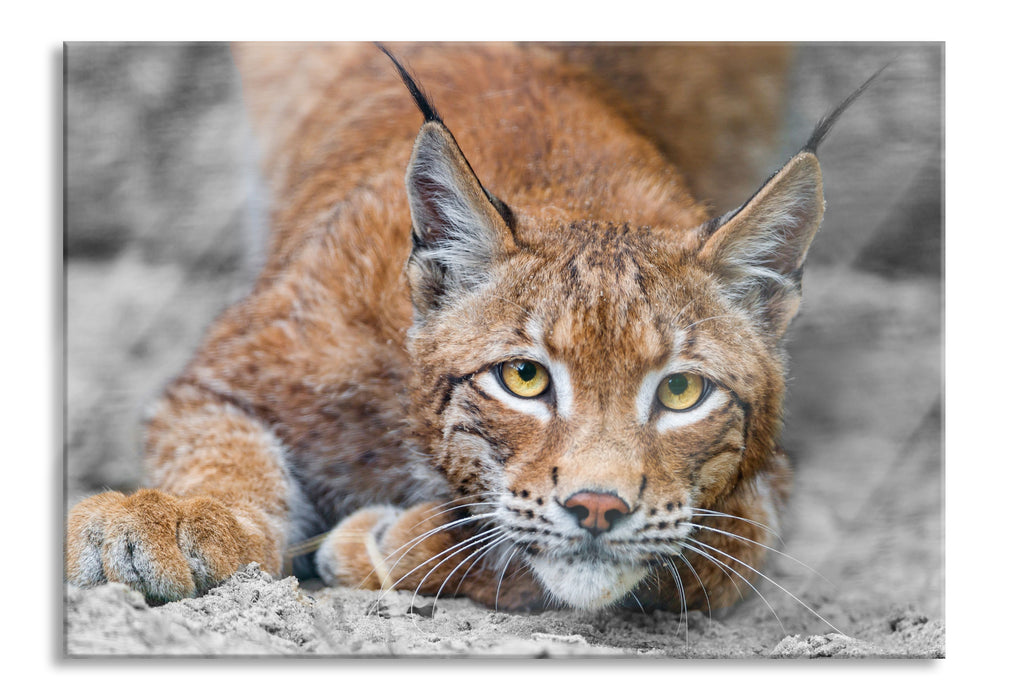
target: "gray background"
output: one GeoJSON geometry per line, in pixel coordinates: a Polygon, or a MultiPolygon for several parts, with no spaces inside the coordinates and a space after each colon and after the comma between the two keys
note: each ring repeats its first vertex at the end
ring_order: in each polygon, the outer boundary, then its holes
{"type": "MultiPolygon", "coordinates": [[[[804,143],[817,119],[886,61],[894,63],[844,117],[820,149],[827,203],[826,220],[812,248],[805,277],[803,309],[790,332],[791,368],[785,442],[798,470],[787,550],[834,582],[832,589],[802,569],[778,572],[792,591],[842,619],[857,620],[909,605],[931,617],[943,616],[942,369],[943,45],[831,45],[796,46],[777,160],[768,164],[768,174],[804,143]]],[[[66,132],[66,496],[69,504],[100,489],[134,489],[140,481],[139,420],[143,408],[184,364],[215,315],[249,288],[262,252],[262,204],[237,75],[226,46],[215,44],[71,44],[65,48],[66,132]]]]}

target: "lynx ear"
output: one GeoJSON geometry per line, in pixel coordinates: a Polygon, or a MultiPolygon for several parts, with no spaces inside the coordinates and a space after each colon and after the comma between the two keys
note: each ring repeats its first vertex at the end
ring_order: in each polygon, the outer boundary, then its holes
{"type": "Polygon", "coordinates": [[[446,294],[470,289],[484,281],[491,264],[514,248],[511,227],[511,213],[504,204],[485,191],[450,132],[440,121],[432,120],[424,123],[416,140],[406,176],[406,186],[413,226],[413,249],[408,270],[415,307],[421,313],[440,305],[446,294]]]}
{"type": "Polygon", "coordinates": [[[757,317],[772,336],[780,338],[798,309],[800,299],[802,267],[811,242],[820,225],[824,211],[821,171],[815,154],[805,150],[794,157],[777,173],[741,208],[707,224],[708,234],[699,253],[699,259],[711,265],[721,279],[733,301],[757,317]]]}

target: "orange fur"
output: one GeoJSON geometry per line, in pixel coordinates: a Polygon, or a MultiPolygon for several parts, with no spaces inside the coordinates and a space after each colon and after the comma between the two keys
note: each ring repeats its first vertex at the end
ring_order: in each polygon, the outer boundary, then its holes
{"type": "MultiPolygon", "coordinates": [[[[784,389],[781,336],[799,298],[791,283],[816,227],[819,170],[811,153],[790,164],[743,213],[709,230],[707,210],[688,193],[684,175],[667,160],[680,143],[695,179],[710,183],[718,138],[698,126],[696,139],[635,118],[619,93],[630,64],[603,61],[588,48],[496,45],[392,47],[433,94],[451,132],[434,121],[424,125],[387,59],[371,45],[271,45],[236,48],[271,190],[273,230],[270,257],[252,294],[221,315],[193,360],[167,391],[148,424],[147,451],[153,491],[95,496],[73,509],[68,524],[67,577],[82,586],[120,579],[161,600],[198,593],[252,559],[277,574],[288,541],[336,526],[319,553],[320,568],[331,583],[419,588],[422,593],[462,594],[503,607],[535,607],[561,600],[586,608],[617,601],[631,590],[642,604],[680,608],[730,605],[740,591],[721,566],[749,581],[763,561],[764,527],[787,496],[790,469],[777,447],[784,389]],[[566,520],[564,502],[582,490],[609,494],[629,505],[623,541],[607,532],[601,584],[550,583],[567,565],[595,573],[577,522],[566,520]],[[702,418],[666,414],[650,405],[648,390],[673,359],[710,380],[713,394],[702,418]],[[497,394],[493,366],[532,349],[548,358],[555,392],[537,406],[497,394]],[[767,236],[762,220],[777,225],[782,206],[800,209],[793,235],[802,254],[783,253],[774,288],[754,284],[748,250],[767,236]],[[436,228],[449,214],[427,196],[431,186],[443,186],[480,231],[471,243],[447,252],[436,228]],[[730,533],[690,530],[703,553],[675,548],[692,521],[730,533]],[[481,257],[478,284],[453,268],[481,257]],[[509,205],[512,221],[484,196],[481,184],[509,205]],[[154,563],[139,571],[132,550],[154,563]],[[712,509],[733,517],[703,517],[696,509],[712,509]],[[411,226],[422,245],[411,254],[411,226]],[[488,550],[460,546],[466,536],[488,550]],[[431,175],[432,161],[448,175],[431,175]]],[[[712,54],[671,47],[715,75],[734,75],[755,55],[765,56],[762,83],[780,89],[786,53],[773,45],[712,54]]],[[[674,103],[623,88],[648,106],[646,117],[675,113],[674,103]]],[[[751,129],[766,136],[777,113],[764,97],[751,129]]],[[[644,51],[642,75],[667,54],[644,51]]],[[[689,104],[716,105],[693,86],[689,104]]]]}

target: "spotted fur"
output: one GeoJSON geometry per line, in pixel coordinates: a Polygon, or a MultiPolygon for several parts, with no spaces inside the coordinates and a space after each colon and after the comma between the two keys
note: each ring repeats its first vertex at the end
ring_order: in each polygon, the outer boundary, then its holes
{"type": "Polygon", "coordinates": [[[121,580],[160,600],[200,593],[251,559],[280,574],[285,547],[328,530],[315,558],[326,582],[460,595],[508,608],[563,604],[589,609],[634,599],[643,606],[711,608],[733,604],[762,565],[770,528],[789,492],[790,469],[778,446],[784,391],[782,336],[797,308],[803,259],[824,211],[819,166],[811,148],[794,157],[741,208],[715,219],[683,187],[683,177],[592,75],[544,46],[394,46],[408,91],[386,57],[372,46],[287,47],[240,47],[237,55],[264,147],[264,167],[274,196],[272,253],[252,294],[222,314],[191,363],[168,389],[149,420],[146,452],[153,489],[130,496],[103,494],[80,503],[69,515],[67,579],[82,586],[121,580]],[[678,371],[705,376],[708,391],[695,410],[665,410],[654,398],[660,381],[678,371]],[[539,398],[519,398],[504,386],[496,367],[515,358],[536,361],[550,373],[550,388],[539,398]],[[572,496],[587,491],[627,505],[596,516],[606,531],[592,533],[582,526],[572,496]],[[443,114],[409,76],[407,66],[429,86],[443,114]]]}

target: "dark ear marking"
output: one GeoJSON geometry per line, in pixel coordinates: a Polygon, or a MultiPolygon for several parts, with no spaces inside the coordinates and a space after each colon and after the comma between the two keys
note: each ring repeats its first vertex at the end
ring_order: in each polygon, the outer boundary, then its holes
{"type": "Polygon", "coordinates": [[[425,118],[425,122],[434,121],[439,123],[443,123],[440,115],[433,106],[429,97],[403,65],[385,46],[380,43],[376,42],[376,46],[392,61],[405,85],[413,98],[417,106],[425,118]]]}
{"type": "MultiPolygon", "coordinates": [[[[865,81],[843,101],[828,114],[821,118],[817,123],[810,137],[798,153],[810,153],[816,156],[816,150],[842,115],[851,105],[891,63],[887,63],[880,68],[865,81]]],[[[705,240],[720,227],[731,220],[738,213],[745,208],[756,195],[778,174],[779,170],[772,174],[743,205],[729,212],[712,218],[705,222],[698,230],[699,239],[705,240]]]]}
{"type": "Polygon", "coordinates": [[[408,261],[407,272],[416,319],[421,319],[431,311],[440,307],[449,295],[473,288],[485,281],[493,263],[507,254],[514,246],[513,238],[515,218],[509,207],[485,188],[429,98],[403,64],[383,45],[375,44],[393,63],[425,120],[416,139],[406,175],[406,187],[411,216],[412,252],[408,261]]]}
{"type": "Polygon", "coordinates": [[[408,278],[418,320],[441,305],[453,294],[472,289],[486,281],[494,263],[505,258],[515,246],[510,226],[511,212],[484,189],[447,127],[440,122],[430,121],[421,126],[406,173],[406,188],[412,223],[413,250],[408,263],[408,278]]]}
{"type": "MultiPolygon", "coordinates": [[[[419,85],[416,80],[395,56],[381,43],[375,42],[376,46],[392,61],[404,83],[424,117],[426,122],[436,122],[444,126],[444,121],[433,105],[430,97],[419,85]]],[[[480,182],[480,188],[504,220],[510,231],[514,231],[515,217],[508,205],[489,191],[480,182]]],[[[469,167],[468,159],[460,152],[469,167]]],[[[415,233],[414,242],[418,240],[415,233]]]]}
{"type": "Polygon", "coordinates": [[[481,184],[481,189],[501,216],[509,230],[513,233],[515,232],[515,217],[511,209],[506,203],[490,192],[481,184]]]}
{"type": "Polygon", "coordinates": [[[818,147],[836,122],[847,109],[891,63],[887,63],[880,68],[842,102],[830,113],[819,120],[811,136],[800,152],[807,152],[815,154],[818,147]]]}
{"type": "Polygon", "coordinates": [[[822,175],[815,151],[842,114],[867,88],[887,66],[883,66],[818,123],[806,145],[769,179],[740,207],[722,216],[711,219],[696,229],[700,259],[708,262],[721,278],[725,293],[738,307],[746,310],[759,320],[773,337],[780,339],[797,310],[801,293],[802,270],[810,244],[820,225],[824,210],[822,175]]]}

